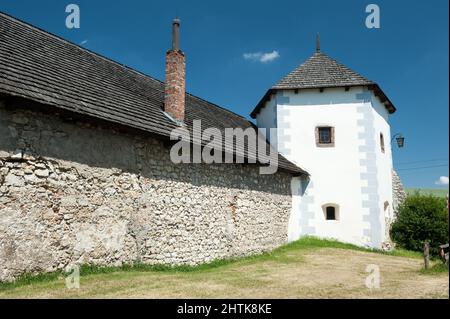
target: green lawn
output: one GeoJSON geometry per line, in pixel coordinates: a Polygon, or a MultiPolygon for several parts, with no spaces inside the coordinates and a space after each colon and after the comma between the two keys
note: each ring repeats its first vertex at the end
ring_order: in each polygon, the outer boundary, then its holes
{"type": "Polygon", "coordinates": [[[196,267],[179,267],[173,268],[142,265],[109,268],[83,267],[81,271],[80,289],[66,289],[64,274],[49,274],[36,277],[24,277],[12,284],[0,284],[0,298],[449,298],[448,268],[436,267],[426,272],[422,270],[422,260],[420,254],[402,250],[397,250],[390,253],[366,249],[334,241],[304,238],[296,242],[286,245],[266,254],[233,260],[223,260],[196,267]],[[381,284],[380,289],[368,289],[365,284],[368,275],[367,268],[374,265],[380,268],[381,284]]]}
{"type": "Polygon", "coordinates": [[[417,192],[418,192],[423,195],[432,195],[438,197],[446,197],[446,196],[449,192],[449,190],[447,189],[434,189],[416,188],[410,188],[405,190],[408,195],[411,194],[413,194],[417,192]]]}

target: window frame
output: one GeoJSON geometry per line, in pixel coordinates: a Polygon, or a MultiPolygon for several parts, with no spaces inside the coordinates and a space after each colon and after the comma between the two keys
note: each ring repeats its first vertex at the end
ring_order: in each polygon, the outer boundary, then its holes
{"type": "Polygon", "coordinates": [[[324,218],[326,222],[335,222],[340,221],[340,208],[338,204],[332,203],[328,203],[321,206],[324,214],[324,218]],[[327,209],[331,207],[332,208],[334,208],[334,219],[328,219],[327,209]]]}
{"type": "Polygon", "coordinates": [[[319,147],[335,147],[335,129],[333,126],[327,125],[318,125],[317,127],[316,125],[315,132],[316,146],[319,147]],[[330,131],[330,142],[328,143],[324,143],[320,141],[320,130],[322,129],[329,129],[330,131]]]}

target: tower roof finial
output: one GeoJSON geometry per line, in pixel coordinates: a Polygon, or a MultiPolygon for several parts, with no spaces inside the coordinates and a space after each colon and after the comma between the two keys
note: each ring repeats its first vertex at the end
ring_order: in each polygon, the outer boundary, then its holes
{"type": "Polygon", "coordinates": [[[320,36],[319,32],[317,32],[316,37],[316,52],[320,52],[320,36]]]}

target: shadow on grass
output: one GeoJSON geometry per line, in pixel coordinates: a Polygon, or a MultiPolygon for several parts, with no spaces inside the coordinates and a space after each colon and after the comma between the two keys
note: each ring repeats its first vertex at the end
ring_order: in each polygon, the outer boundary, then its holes
{"type": "MultiPolygon", "coordinates": [[[[305,236],[298,240],[282,246],[271,251],[260,254],[245,257],[215,260],[211,262],[194,266],[185,265],[173,266],[162,264],[153,265],[137,262],[116,267],[109,266],[105,267],[92,265],[80,265],[80,276],[114,273],[115,272],[165,272],[169,273],[194,272],[210,271],[222,267],[240,264],[241,265],[251,264],[255,262],[268,261],[287,263],[300,260],[287,255],[290,252],[294,252],[300,250],[328,248],[334,248],[367,252],[396,256],[414,258],[421,258],[420,253],[403,250],[383,251],[383,250],[360,247],[352,244],[344,243],[334,240],[320,239],[315,237],[305,236]]],[[[0,291],[11,289],[21,286],[37,283],[49,282],[63,279],[67,274],[61,270],[56,272],[37,274],[24,274],[12,282],[0,282],[0,291]]]]}

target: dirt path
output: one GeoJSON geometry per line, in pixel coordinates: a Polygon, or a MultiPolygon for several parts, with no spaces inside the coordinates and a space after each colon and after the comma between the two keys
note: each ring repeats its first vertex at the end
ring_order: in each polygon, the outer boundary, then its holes
{"type": "Polygon", "coordinates": [[[397,257],[373,253],[331,248],[323,248],[318,250],[308,249],[288,252],[278,258],[268,261],[244,261],[209,270],[180,273],[148,272],[120,272],[85,276],[81,278],[81,288],[77,290],[67,290],[62,279],[57,281],[47,282],[0,291],[0,298],[180,298],[449,298],[449,274],[420,274],[421,259],[397,257]],[[369,274],[366,269],[369,264],[373,268],[380,267],[380,289],[370,289],[366,287],[366,279],[369,274]]]}

